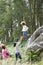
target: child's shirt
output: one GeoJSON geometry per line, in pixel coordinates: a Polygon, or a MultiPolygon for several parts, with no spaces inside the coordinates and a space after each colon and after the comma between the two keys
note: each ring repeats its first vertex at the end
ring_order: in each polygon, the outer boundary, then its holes
{"type": "Polygon", "coordinates": [[[2,49],[2,58],[6,58],[7,55],[5,54],[7,53],[6,49],[2,49]]]}
{"type": "Polygon", "coordinates": [[[20,42],[19,40],[14,48],[15,54],[20,52],[19,46],[20,42]]]}
{"type": "Polygon", "coordinates": [[[14,49],[15,53],[19,53],[20,51],[19,46],[16,46],[14,49]]]}
{"type": "Polygon", "coordinates": [[[23,25],[22,32],[24,31],[28,31],[28,27],[25,25],[23,25]]]}

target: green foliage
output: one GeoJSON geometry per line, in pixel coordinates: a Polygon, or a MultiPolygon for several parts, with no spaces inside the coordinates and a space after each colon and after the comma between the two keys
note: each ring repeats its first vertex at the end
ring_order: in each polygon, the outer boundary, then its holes
{"type": "MultiPolygon", "coordinates": [[[[27,1],[26,0],[0,0],[0,29],[2,29],[2,34],[0,34],[0,38],[5,41],[6,40],[6,41],[12,41],[14,37],[15,38],[15,37],[18,37],[18,34],[19,36],[21,35],[21,26],[20,23],[22,20],[25,20],[27,24],[28,27],[29,27],[29,30],[28,33],[32,34],[36,30],[37,27],[39,27],[39,26],[43,25],[43,15],[42,14],[43,14],[43,12],[42,12],[43,10],[42,10],[43,5],[42,5],[43,3],[42,3],[43,1],[42,0],[27,0],[27,1]],[[9,38],[8,32],[10,30],[10,34],[11,34],[10,38],[9,38]],[[18,23],[18,27],[16,27],[16,25],[18,23]],[[36,25],[36,23],[38,24],[36,25]],[[19,34],[20,34],[20,35],[19,34]],[[4,37],[4,38],[3,38],[4,37]]],[[[1,31],[1,30],[0,31],[1,31]]]]}
{"type": "Polygon", "coordinates": [[[28,60],[35,61],[39,61],[40,59],[40,50],[35,50],[37,51],[31,50],[33,51],[28,51],[27,56],[28,54],[28,60]]]}

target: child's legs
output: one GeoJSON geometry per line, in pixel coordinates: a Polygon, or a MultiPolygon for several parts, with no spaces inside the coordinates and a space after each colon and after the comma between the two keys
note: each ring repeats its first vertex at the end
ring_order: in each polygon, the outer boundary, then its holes
{"type": "Polygon", "coordinates": [[[16,53],[15,55],[16,61],[15,59],[14,65],[16,65],[18,57],[18,53],[16,53]]]}
{"type": "Polygon", "coordinates": [[[22,58],[20,54],[21,53],[18,53],[20,61],[20,64],[22,62],[22,58]]]}
{"type": "Polygon", "coordinates": [[[16,54],[16,58],[15,65],[16,65],[18,57],[20,60],[20,64],[22,60],[21,54],[20,56],[20,53],[16,53],[15,56],[16,54]]]}
{"type": "Polygon", "coordinates": [[[17,53],[15,54],[16,56],[16,61],[18,58],[22,59],[21,55],[19,54],[21,53],[17,53]]]}
{"type": "Polygon", "coordinates": [[[18,54],[20,59],[22,59],[22,58],[19,52],[18,54]]]}
{"type": "Polygon", "coordinates": [[[16,58],[16,62],[18,58],[18,53],[15,54],[16,58]]]}

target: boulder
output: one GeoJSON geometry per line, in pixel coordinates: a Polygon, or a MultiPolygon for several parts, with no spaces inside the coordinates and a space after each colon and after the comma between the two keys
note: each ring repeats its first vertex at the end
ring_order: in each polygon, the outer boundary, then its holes
{"type": "Polygon", "coordinates": [[[26,50],[28,49],[35,50],[39,49],[43,49],[43,26],[42,26],[38,28],[31,36],[27,41],[26,50]]]}

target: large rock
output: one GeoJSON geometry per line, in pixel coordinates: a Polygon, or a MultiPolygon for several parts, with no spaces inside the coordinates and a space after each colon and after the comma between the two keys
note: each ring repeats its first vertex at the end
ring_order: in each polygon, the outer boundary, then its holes
{"type": "Polygon", "coordinates": [[[36,50],[39,49],[43,49],[43,26],[42,26],[38,28],[27,41],[26,50],[29,48],[30,49],[36,50]]]}

